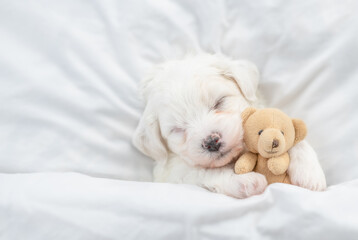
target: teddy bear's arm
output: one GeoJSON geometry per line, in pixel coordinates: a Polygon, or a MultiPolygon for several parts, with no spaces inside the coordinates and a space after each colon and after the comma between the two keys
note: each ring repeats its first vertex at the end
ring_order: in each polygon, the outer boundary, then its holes
{"type": "Polygon", "coordinates": [[[267,165],[269,169],[273,174],[278,175],[285,173],[287,171],[289,164],[290,161],[288,153],[287,152],[277,157],[275,157],[268,159],[267,165]]]}
{"type": "Polygon", "coordinates": [[[235,173],[240,174],[251,172],[254,168],[256,164],[257,160],[257,154],[251,153],[252,152],[247,152],[240,157],[235,164],[235,173]]]}

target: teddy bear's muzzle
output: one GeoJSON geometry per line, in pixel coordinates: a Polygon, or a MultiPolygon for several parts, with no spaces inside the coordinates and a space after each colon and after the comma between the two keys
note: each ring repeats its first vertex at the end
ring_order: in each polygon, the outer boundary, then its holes
{"type": "Polygon", "coordinates": [[[280,131],[276,129],[265,129],[261,134],[259,138],[258,145],[258,151],[263,157],[268,158],[278,156],[284,153],[286,144],[285,143],[285,139],[280,131]]]}

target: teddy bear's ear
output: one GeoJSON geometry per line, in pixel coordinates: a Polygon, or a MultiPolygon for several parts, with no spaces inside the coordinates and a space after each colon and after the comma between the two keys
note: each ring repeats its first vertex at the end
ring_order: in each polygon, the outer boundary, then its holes
{"type": "Polygon", "coordinates": [[[252,107],[250,107],[246,108],[241,114],[242,122],[242,124],[246,124],[245,123],[250,116],[255,112],[256,112],[256,109],[252,107]]]}
{"type": "Polygon", "coordinates": [[[292,119],[293,124],[295,129],[295,135],[294,144],[296,144],[301,141],[306,137],[307,133],[307,129],[305,124],[302,120],[298,119],[292,119]]]}

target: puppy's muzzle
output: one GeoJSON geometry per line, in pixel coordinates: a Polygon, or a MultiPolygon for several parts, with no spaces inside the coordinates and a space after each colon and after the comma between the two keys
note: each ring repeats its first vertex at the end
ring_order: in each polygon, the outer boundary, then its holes
{"type": "Polygon", "coordinates": [[[202,143],[202,147],[206,150],[211,152],[215,152],[219,150],[222,144],[221,141],[221,137],[219,133],[212,133],[204,139],[202,143]]]}

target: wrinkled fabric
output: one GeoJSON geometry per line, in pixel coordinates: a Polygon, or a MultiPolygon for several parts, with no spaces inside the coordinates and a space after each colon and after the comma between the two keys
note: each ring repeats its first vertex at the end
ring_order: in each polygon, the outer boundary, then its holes
{"type": "Polygon", "coordinates": [[[198,1],[194,0],[174,1],[41,1],[32,2],[2,0],[0,7],[0,239],[185,239],[201,237],[205,239],[278,239],[357,238],[358,163],[358,107],[358,43],[358,1],[347,0],[335,1],[198,1]],[[144,108],[137,90],[139,80],[156,64],[200,52],[225,54],[235,59],[246,58],[256,63],[261,72],[260,91],[267,106],[280,108],[292,117],[303,118],[308,128],[307,139],[316,150],[330,186],[327,192],[313,192],[297,187],[280,184],[271,185],[263,195],[241,200],[215,194],[194,186],[151,183],[153,162],[135,149],[131,143],[131,137],[144,108]]]}
{"type": "Polygon", "coordinates": [[[238,200],[224,195],[213,193],[193,185],[140,182],[92,177],[76,173],[33,173],[31,174],[0,174],[0,218],[1,224],[0,229],[1,239],[168,239],[323,239],[354,239],[358,235],[356,202],[358,198],[358,180],[348,182],[330,187],[326,192],[314,192],[287,184],[278,184],[270,185],[263,194],[242,200],[238,200]]]}

